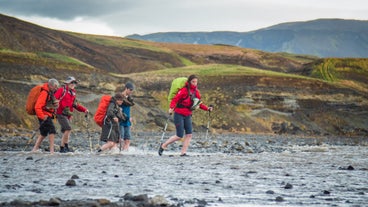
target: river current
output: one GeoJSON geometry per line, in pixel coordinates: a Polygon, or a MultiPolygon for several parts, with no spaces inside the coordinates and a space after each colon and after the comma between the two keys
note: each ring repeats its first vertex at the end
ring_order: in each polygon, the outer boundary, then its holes
{"type": "Polygon", "coordinates": [[[170,202],[179,203],[184,206],[196,206],[196,201],[200,200],[205,202],[207,206],[332,206],[350,207],[368,206],[368,154],[367,145],[331,144],[325,143],[300,145],[295,143],[282,146],[282,150],[263,150],[241,153],[230,151],[205,151],[197,149],[193,142],[193,150],[189,149],[189,157],[179,157],[180,143],[176,143],[170,150],[164,152],[163,156],[158,156],[156,150],[139,146],[132,146],[129,152],[120,152],[101,154],[88,151],[79,151],[65,154],[33,153],[22,151],[0,151],[0,201],[9,202],[15,199],[34,201],[42,199],[47,200],[53,197],[57,197],[66,200],[71,199],[106,198],[112,201],[118,201],[127,193],[137,194],[162,195],[170,202]],[[75,186],[65,185],[69,179],[75,180],[75,186]]]}

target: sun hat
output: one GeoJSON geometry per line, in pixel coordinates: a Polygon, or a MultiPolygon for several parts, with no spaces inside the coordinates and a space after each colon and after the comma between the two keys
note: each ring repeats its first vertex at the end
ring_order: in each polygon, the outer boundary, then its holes
{"type": "Polygon", "coordinates": [[[79,82],[72,76],[71,76],[67,77],[67,78],[64,82],[64,83],[69,84],[73,82],[77,82],[75,83],[79,82]]]}

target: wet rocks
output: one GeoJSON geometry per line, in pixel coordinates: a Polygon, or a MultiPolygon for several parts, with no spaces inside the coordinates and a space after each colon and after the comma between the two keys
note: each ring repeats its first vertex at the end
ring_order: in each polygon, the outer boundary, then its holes
{"type": "Polygon", "coordinates": [[[292,189],[293,187],[293,185],[289,183],[288,183],[283,187],[286,189],[292,189]]]}
{"type": "Polygon", "coordinates": [[[279,196],[278,195],[275,199],[275,201],[280,202],[281,202],[285,201],[283,197],[279,196]]]}
{"type": "MultiPolygon", "coordinates": [[[[58,206],[62,207],[73,206],[93,206],[116,207],[160,207],[164,206],[169,207],[175,207],[179,205],[170,204],[163,196],[159,195],[154,196],[153,198],[149,198],[146,194],[137,195],[133,195],[128,192],[122,199],[116,202],[112,202],[109,200],[104,198],[98,199],[74,200],[64,200],[55,197],[48,200],[41,200],[33,202],[17,199],[10,202],[4,202],[0,203],[0,207],[10,207],[17,206],[21,207],[42,206],[58,206]]],[[[206,202],[202,200],[195,202],[199,205],[196,206],[206,206],[206,202]]]]}
{"type": "Polygon", "coordinates": [[[65,185],[68,186],[73,187],[71,186],[76,186],[76,183],[74,179],[69,179],[66,183],[65,185]]]}
{"type": "Polygon", "coordinates": [[[352,166],[350,165],[347,167],[340,167],[337,169],[342,170],[352,170],[356,169],[352,166]]]}
{"type": "Polygon", "coordinates": [[[275,194],[275,192],[271,190],[269,190],[265,192],[267,193],[265,194],[275,194]]]}

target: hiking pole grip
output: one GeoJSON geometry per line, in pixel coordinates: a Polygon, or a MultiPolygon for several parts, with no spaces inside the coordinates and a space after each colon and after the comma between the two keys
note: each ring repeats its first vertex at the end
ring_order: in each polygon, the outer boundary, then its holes
{"type": "Polygon", "coordinates": [[[213,110],[214,106],[215,105],[210,104],[209,107],[213,109],[211,110],[207,110],[209,111],[209,115],[210,117],[210,112],[213,110]]]}

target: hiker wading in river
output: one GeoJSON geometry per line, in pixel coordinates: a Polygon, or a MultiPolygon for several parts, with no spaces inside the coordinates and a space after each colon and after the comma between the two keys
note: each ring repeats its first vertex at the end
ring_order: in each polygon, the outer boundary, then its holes
{"type": "Polygon", "coordinates": [[[169,114],[172,114],[174,111],[174,123],[176,127],[176,135],[171,136],[167,141],[161,144],[158,153],[161,156],[168,145],[181,139],[184,137],[183,145],[181,151],[181,156],[187,156],[186,153],[192,138],[192,111],[199,107],[201,109],[207,111],[212,111],[214,107],[209,107],[204,104],[200,101],[201,95],[198,89],[197,90],[198,79],[196,75],[190,75],[184,87],[179,90],[172,100],[170,104],[169,114]]]}

